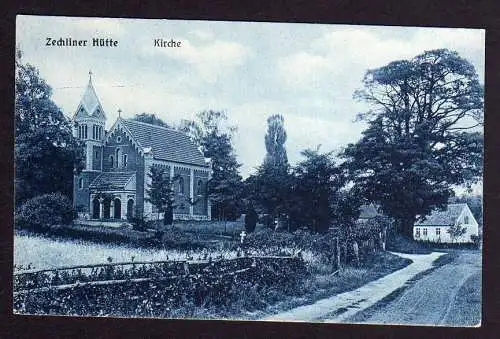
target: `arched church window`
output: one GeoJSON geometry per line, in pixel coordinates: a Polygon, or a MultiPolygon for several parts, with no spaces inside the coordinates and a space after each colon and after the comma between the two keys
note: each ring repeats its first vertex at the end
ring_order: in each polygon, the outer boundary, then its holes
{"type": "Polygon", "coordinates": [[[197,186],[197,193],[198,195],[202,195],[203,193],[203,183],[201,179],[199,181],[198,179],[197,186]]]}
{"type": "Polygon", "coordinates": [[[184,194],[184,180],[181,176],[181,178],[179,178],[178,183],[178,190],[180,194],[184,194]]]}
{"type": "Polygon", "coordinates": [[[115,152],[116,166],[114,167],[120,167],[119,164],[121,152],[120,148],[116,148],[115,152]]]}
{"type": "Polygon", "coordinates": [[[127,166],[127,162],[128,158],[127,154],[123,154],[122,157],[122,167],[126,168],[127,166]]]}
{"type": "Polygon", "coordinates": [[[79,189],[83,189],[84,183],[84,182],[83,178],[79,178],[78,183],[78,185],[79,189]]]}
{"type": "Polygon", "coordinates": [[[110,155],[109,160],[110,160],[110,164],[113,169],[114,166],[114,159],[113,155],[110,155]]]}
{"type": "Polygon", "coordinates": [[[117,143],[121,143],[122,141],[121,135],[120,137],[119,135],[116,139],[117,143]]]}

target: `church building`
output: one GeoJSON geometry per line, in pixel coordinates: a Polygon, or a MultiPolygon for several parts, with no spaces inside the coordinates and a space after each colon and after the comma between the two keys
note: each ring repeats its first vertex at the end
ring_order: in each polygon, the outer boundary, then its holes
{"type": "Polygon", "coordinates": [[[173,215],[175,220],[210,220],[210,203],[208,199],[206,187],[211,174],[211,165],[193,141],[185,134],[176,130],[123,118],[119,115],[109,131],[105,131],[106,115],[97,96],[91,77],[73,117],[74,126],[73,135],[85,142],[85,166],[79,175],[75,175],[73,201],[81,219],[115,221],[125,220],[136,215],[142,215],[147,219],[154,219],[158,217],[156,209],[148,200],[146,191],[151,180],[148,175],[153,167],[162,167],[174,180],[172,181],[175,198],[173,215]]]}

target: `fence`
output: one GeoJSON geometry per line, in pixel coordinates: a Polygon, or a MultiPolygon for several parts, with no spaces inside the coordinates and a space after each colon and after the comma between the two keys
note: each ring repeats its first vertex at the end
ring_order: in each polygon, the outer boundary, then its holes
{"type": "Polygon", "coordinates": [[[285,287],[296,283],[298,277],[306,272],[304,263],[298,256],[284,257],[262,257],[254,256],[214,261],[196,261],[125,262],[96,265],[84,265],[51,269],[21,271],[14,274],[14,309],[16,313],[98,315],[102,313],[116,315],[129,315],[145,314],[141,308],[145,304],[152,305],[151,312],[144,315],[165,316],[165,309],[178,307],[190,302],[196,305],[204,305],[225,303],[237,289],[248,285],[263,287],[277,285],[285,287]]]}

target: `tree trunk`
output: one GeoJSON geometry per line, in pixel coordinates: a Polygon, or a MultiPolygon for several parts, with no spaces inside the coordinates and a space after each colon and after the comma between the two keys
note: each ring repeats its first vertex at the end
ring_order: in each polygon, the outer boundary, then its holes
{"type": "Polygon", "coordinates": [[[415,218],[413,217],[408,217],[397,220],[398,230],[399,233],[405,237],[409,239],[413,239],[413,226],[415,218]]]}

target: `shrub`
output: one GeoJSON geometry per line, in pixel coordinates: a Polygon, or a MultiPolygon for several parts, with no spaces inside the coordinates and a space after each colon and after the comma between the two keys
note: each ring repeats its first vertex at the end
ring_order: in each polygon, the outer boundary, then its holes
{"type": "Polygon", "coordinates": [[[129,221],[131,222],[133,229],[134,230],[138,231],[145,232],[147,228],[147,224],[146,221],[142,215],[140,216],[135,216],[130,218],[129,221]]]}
{"type": "Polygon", "coordinates": [[[15,226],[19,228],[25,228],[37,230],[44,230],[55,225],[67,225],[74,219],[75,213],[70,199],[66,196],[58,192],[41,195],[28,200],[20,206],[15,215],[15,226]]]}
{"type": "Polygon", "coordinates": [[[252,208],[251,207],[245,215],[245,229],[247,233],[250,233],[254,231],[255,229],[258,217],[258,216],[254,209],[252,208]]]}
{"type": "Polygon", "coordinates": [[[480,240],[481,240],[479,236],[475,235],[471,235],[471,240],[476,248],[479,248],[480,246],[480,240]]]}

